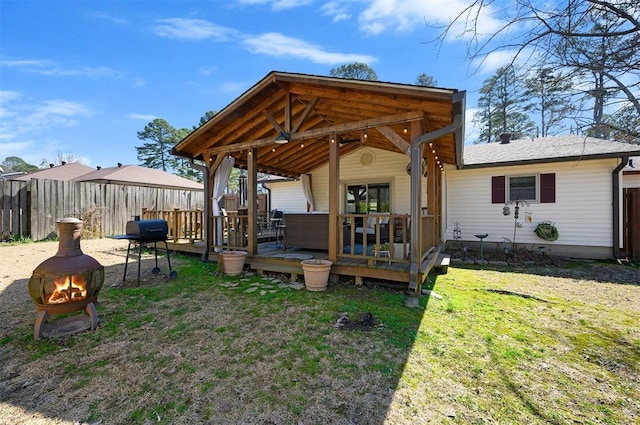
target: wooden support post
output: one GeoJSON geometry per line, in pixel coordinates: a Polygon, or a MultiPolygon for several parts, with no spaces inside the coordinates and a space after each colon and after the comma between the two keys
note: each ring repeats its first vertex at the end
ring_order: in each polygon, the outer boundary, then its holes
{"type": "Polygon", "coordinates": [[[249,255],[256,255],[258,251],[257,224],[257,159],[258,149],[252,148],[247,150],[247,158],[248,178],[247,182],[248,188],[247,211],[248,217],[247,227],[248,249],[249,255]]]}
{"type": "Polygon", "coordinates": [[[173,215],[173,224],[172,222],[173,230],[172,228],[173,236],[173,241],[176,242],[180,239],[181,225],[181,216],[180,209],[178,208],[174,208],[173,215]]]}
{"type": "Polygon", "coordinates": [[[329,142],[329,218],[328,259],[333,262],[337,262],[338,243],[339,239],[337,230],[341,227],[338,223],[339,217],[338,213],[339,199],[339,144],[335,135],[331,135],[329,142]]]}

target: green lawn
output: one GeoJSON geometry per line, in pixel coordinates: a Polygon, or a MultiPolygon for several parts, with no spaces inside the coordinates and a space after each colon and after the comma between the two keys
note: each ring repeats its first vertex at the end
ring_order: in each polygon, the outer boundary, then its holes
{"type": "Polygon", "coordinates": [[[218,276],[214,264],[204,264],[195,258],[177,257],[178,279],[122,289],[104,287],[98,309],[101,321],[98,330],[58,340],[32,341],[32,322],[0,338],[0,359],[6,367],[0,387],[0,423],[20,423],[185,424],[208,423],[305,424],[542,423],[626,424],[640,422],[640,284],[603,282],[589,279],[588,264],[574,266],[580,276],[561,270],[488,270],[450,267],[448,274],[431,276],[428,287],[437,294],[420,297],[420,308],[405,307],[406,295],[386,289],[338,285],[321,294],[293,289],[276,281],[256,277],[232,278],[218,276]],[[369,312],[377,319],[374,327],[336,328],[336,321],[343,315],[356,322],[369,312]]]}

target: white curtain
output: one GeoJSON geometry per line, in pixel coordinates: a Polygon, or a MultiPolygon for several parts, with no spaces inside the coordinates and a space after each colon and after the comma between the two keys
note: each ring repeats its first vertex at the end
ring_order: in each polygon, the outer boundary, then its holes
{"type": "Polygon", "coordinates": [[[312,192],[310,182],[310,176],[307,174],[300,174],[300,180],[302,184],[302,190],[307,202],[310,206],[310,211],[315,211],[315,206],[312,192]]]}
{"type": "MultiPolygon", "coordinates": [[[[216,217],[220,215],[220,210],[219,203],[224,193],[225,188],[227,187],[230,176],[235,160],[232,156],[227,156],[222,161],[216,171],[214,176],[213,199],[213,216],[216,217]]],[[[217,243],[220,244],[222,240],[222,228],[218,224],[217,229],[217,243]]]]}

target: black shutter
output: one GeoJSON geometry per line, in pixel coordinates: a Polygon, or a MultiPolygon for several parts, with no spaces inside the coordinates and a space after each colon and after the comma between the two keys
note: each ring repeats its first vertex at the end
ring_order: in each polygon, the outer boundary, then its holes
{"type": "Polygon", "coordinates": [[[549,173],[547,174],[540,174],[540,203],[556,203],[555,188],[555,173],[549,173]]]}
{"type": "Polygon", "coordinates": [[[505,195],[506,186],[505,183],[505,176],[493,176],[491,181],[492,191],[492,203],[505,203],[506,200],[505,195]]]}

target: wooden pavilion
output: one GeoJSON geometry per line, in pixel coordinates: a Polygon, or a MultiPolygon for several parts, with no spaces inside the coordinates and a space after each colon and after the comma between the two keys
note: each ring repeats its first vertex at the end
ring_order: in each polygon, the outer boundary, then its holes
{"type": "MultiPolygon", "coordinates": [[[[199,166],[209,178],[205,183],[205,199],[211,199],[215,173],[225,157],[233,156],[236,167],[247,169],[248,193],[243,249],[247,250],[249,267],[259,270],[288,271],[295,275],[300,269],[298,261],[285,265],[283,258],[270,262],[262,256],[258,240],[257,194],[257,172],[297,179],[306,174],[312,178],[314,191],[321,190],[329,193],[313,194],[327,199],[325,207],[328,219],[323,230],[328,240],[325,256],[333,262],[332,274],[356,276],[356,282],[364,277],[375,277],[408,284],[408,289],[418,294],[426,276],[437,261],[444,242],[442,211],[442,175],[448,167],[460,167],[462,159],[465,101],[465,91],[392,83],[336,78],[274,71],[270,73],[178,144],[172,152],[177,156],[204,161],[205,167],[199,166]],[[366,210],[363,218],[344,209],[344,190],[341,186],[341,160],[363,146],[381,152],[392,152],[408,160],[406,171],[410,176],[410,204],[402,217],[392,215],[392,238],[402,238],[409,248],[404,257],[389,259],[371,258],[367,253],[344,250],[346,245],[356,245],[355,225],[368,217],[366,210]],[[315,171],[329,168],[324,174],[315,171]],[[428,214],[423,211],[426,202],[428,214]]],[[[222,245],[216,237],[219,226],[224,226],[223,217],[213,217],[209,203],[205,203],[205,240],[207,259],[214,259],[222,245]]],[[[379,246],[381,242],[380,219],[375,218],[373,240],[379,246]]]]}

